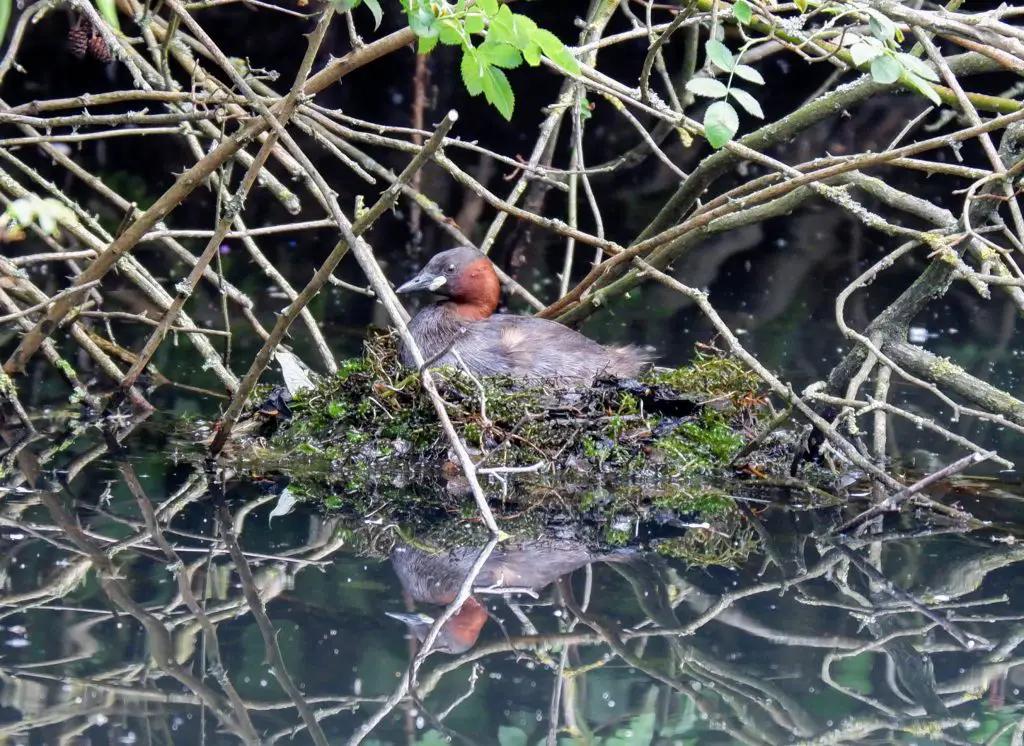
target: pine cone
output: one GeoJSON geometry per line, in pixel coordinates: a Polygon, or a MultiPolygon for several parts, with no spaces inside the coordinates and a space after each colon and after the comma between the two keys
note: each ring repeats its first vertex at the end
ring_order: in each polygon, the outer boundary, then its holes
{"type": "Polygon", "coordinates": [[[67,42],[69,51],[78,59],[84,59],[86,54],[89,41],[89,34],[85,27],[89,23],[81,21],[69,29],[67,42]]]}
{"type": "Polygon", "coordinates": [[[112,55],[106,42],[100,34],[94,31],[88,41],[88,49],[92,56],[102,63],[109,63],[112,59],[112,55]]]}

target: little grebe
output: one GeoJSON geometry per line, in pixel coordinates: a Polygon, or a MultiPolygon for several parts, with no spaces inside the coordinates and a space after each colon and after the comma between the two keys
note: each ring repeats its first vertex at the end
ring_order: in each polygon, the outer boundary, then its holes
{"type": "MultiPolygon", "coordinates": [[[[418,275],[396,289],[397,294],[426,290],[447,298],[423,309],[412,321],[409,328],[426,361],[435,366],[463,367],[473,374],[499,374],[522,378],[552,378],[593,380],[597,375],[626,378],[638,375],[649,367],[649,355],[635,347],[606,347],[559,323],[534,317],[494,314],[500,298],[500,283],[491,261],[473,247],[459,247],[436,254],[418,275]]],[[[404,365],[415,367],[411,352],[403,343],[400,348],[400,359],[404,365]]]]}

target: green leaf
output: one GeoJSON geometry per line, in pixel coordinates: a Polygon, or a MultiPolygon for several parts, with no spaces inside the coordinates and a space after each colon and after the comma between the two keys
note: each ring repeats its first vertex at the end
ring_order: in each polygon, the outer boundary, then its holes
{"type": "Polygon", "coordinates": [[[483,43],[477,50],[486,61],[498,67],[509,69],[518,67],[522,62],[522,57],[519,51],[514,47],[505,43],[496,43],[489,40],[483,43]]]}
{"type": "Polygon", "coordinates": [[[510,27],[492,21],[487,30],[486,39],[498,43],[505,43],[517,47],[515,37],[510,27]]]}
{"type": "Polygon", "coordinates": [[[869,43],[865,40],[861,40],[849,48],[853,63],[859,68],[877,57],[882,53],[881,47],[869,43]]]}
{"type": "Polygon", "coordinates": [[[515,46],[520,49],[530,44],[534,34],[539,30],[536,23],[530,17],[520,14],[512,14],[511,16],[513,33],[515,38],[515,46]]]}
{"type": "Polygon", "coordinates": [[[896,55],[897,59],[901,62],[905,70],[920,77],[933,82],[939,82],[940,78],[936,70],[931,67],[920,59],[910,54],[901,52],[896,55]]]}
{"type": "Polygon", "coordinates": [[[732,97],[749,113],[754,116],[759,118],[764,119],[764,114],[759,102],[755,99],[753,95],[742,89],[732,88],[729,92],[732,97]]]}
{"type": "Polygon", "coordinates": [[[874,81],[880,84],[891,84],[899,80],[902,69],[899,63],[896,59],[886,53],[875,58],[871,63],[870,71],[874,81]]]}
{"type": "Polygon", "coordinates": [[[525,48],[521,50],[524,58],[528,64],[535,67],[540,64],[541,56],[541,50],[538,44],[532,43],[525,48]]]}
{"type": "Polygon", "coordinates": [[[736,61],[733,55],[727,47],[722,43],[713,39],[709,39],[705,44],[705,48],[707,55],[714,64],[725,72],[732,72],[736,66],[736,61]]]}
{"type": "Polygon", "coordinates": [[[465,18],[465,29],[468,34],[478,34],[483,33],[485,26],[485,19],[483,15],[479,13],[470,13],[465,18]]]}
{"type": "Polygon", "coordinates": [[[362,0],[332,0],[332,3],[338,12],[346,12],[352,10],[357,7],[362,3],[362,0]]]}
{"type": "Polygon", "coordinates": [[[732,105],[726,101],[716,101],[709,106],[705,114],[703,122],[708,142],[716,150],[724,146],[737,133],[739,126],[738,115],[732,105]]]}
{"type": "Polygon", "coordinates": [[[441,43],[450,46],[461,46],[464,42],[461,30],[453,21],[446,19],[440,22],[439,34],[441,43]]]}
{"type": "Polygon", "coordinates": [[[753,11],[747,0],[736,0],[733,6],[733,12],[737,20],[741,23],[746,25],[749,24],[753,17],[753,11]]]}
{"type": "Polygon", "coordinates": [[[471,96],[476,96],[483,92],[484,68],[484,63],[478,59],[475,50],[466,48],[461,61],[460,69],[464,85],[471,96]]]}
{"type": "Polygon", "coordinates": [[[364,0],[366,6],[370,10],[375,22],[374,30],[377,30],[380,26],[382,21],[383,13],[379,0],[364,0]]]}
{"type": "Polygon", "coordinates": [[[502,5],[498,13],[491,18],[487,34],[487,39],[499,42],[508,43],[518,47],[515,32],[513,27],[512,14],[506,5],[502,5]]]}
{"type": "Polygon", "coordinates": [[[869,18],[869,26],[872,33],[883,42],[888,41],[895,41],[897,34],[897,28],[893,21],[882,13],[872,8],[868,8],[866,12],[869,18]]]}
{"type": "Polygon", "coordinates": [[[502,69],[490,66],[484,68],[483,83],[483,91],[488,101],[503,115],[506,120],[511,120],[514,107],[514,95],[511,87],[502,69]]]}
{"type": "Polygon", "coordinates": [[[737,64],[732,72],[737,76],[747,81],[760,85],[764,85],[765,81],[761,74],[754,68],[748,65],[741,64],[737,64]]]}
{"type": "Polygon", "coordinates": [[[937,106],[942,106],[942,100],[932,84],[915,73],[907,70],[906,83],[912,88],[928,98],[937,106]]]}
{"type": "Polygon", "coordinates": [[[117,11],[115,0],[95,0],[97,8],[101,16],[110,24],[112,28],[119,32],[121,31],[117,11]]]}
{"type": "Polygon", "coordinates": [[[499,11],[499,5],[498,0],[478,0],[477,5],[488,18],[493,18],[499,11]]]}
{"type": "Polygon", "coordinates": [[[438,42],[438,36],[426,37],[422,36],[418,38],[418,52],[421,54],[427,54],[435,48],[438,42]]]}
{"type": "Polygon", "coordinates": [[[412,10],[408,15],[410,29],[418,36],[423,37],[429,37],[438,36],[440,29],[440,24],[436,16],[427,8],[421,7],[412,10]]]}
{"type": "Polygon", "coordinates": [[[0,0],[0,48],[2,48],[2,44],[12,12],[13,0],[0,0]]]}
{"type": "Polygon", "coordinates": [[[686,89],[696,95],[714,98],[724,98],[728,93],[728,88],[720,81],[712,78],[704,77],[698,77],[690,80],[686,85],[686,89]]]}
{"type": "Polygon", "coordinates": [[[794,3],[801,14],[806,12],[808,7],[808,0],[794,0],[794,3]]]}
{"type": "Polygon", "coordinates": [[[554,34],[547,30],[538,28],[531,35],[532,41],[538,44],[548,58],[571,74],[580,75],[580,68],[578,62],[568,51],[562,42],[554,34]]]}

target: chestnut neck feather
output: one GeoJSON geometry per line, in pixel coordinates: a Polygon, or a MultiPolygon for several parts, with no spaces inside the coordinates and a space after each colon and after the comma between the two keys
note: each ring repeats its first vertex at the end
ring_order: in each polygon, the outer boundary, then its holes
{"type": "Polygon", "coordinates": [[[497,308],[500,297],[500,283],[490,260],[485,257],[481,257],[464,267],[452,284],[450,296],[451,300],[445,304],[457,316],[466,320],[481,320],[490,317],[497,308]]]}

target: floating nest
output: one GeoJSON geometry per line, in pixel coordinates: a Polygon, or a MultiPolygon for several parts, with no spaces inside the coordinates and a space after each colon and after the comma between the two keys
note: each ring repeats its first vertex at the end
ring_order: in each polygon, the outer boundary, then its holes
{"type": "MultiPolygon", "coordinates": [[[[661,553],[701,564],[733,564],[757,545],[747,509],[735,499],[742,495],[771,500],[787,497],[772,481],[785,481],[796,437],[786,430],[758,440],[759,429],[774,413],[756,375],[727,353],[702,345],[688,366],[674,370],[657,369],[637,380],[600,380],[584,388],[563,388],[500,377],[475,377],[455,369],[434,370],[434,379],[449,416],[473,458],[502,529],[511,535],[528,536],[543,528],[591,526],[605,545],[632,544],[645,534],[661,553]]],[[[265,386],[254,394],[244,437],[235,440],[229,456],[233,468],[270,479],[289,499],[315,504],[347,520],[399,527],[407,534],[478,540],[483,529],[468,488],[417,373],[399,364],[395,331],[377,331],[368,336],[362,357],[344,362],[337,373],[290,398],[282,387],[265,386]]]]}
{"type": "MultiPolygon", "coordinates": [[[[434,377],[449,416],[479,466],[495,475],[562,477],[579,474],[652,485],[736,477],[732,459],[756,436],[759,422],[772,411],[757,376],[728,354],[709,347],[699,349],[688,367],[656,370],[637,380],[599,380],[589,387],[565,388],[497,376],[476,378],[456,369],[435,370],[434,377]]],[[[362,357],[344,362],[338,372],[290,399],[279,389],[262,388],[254,397],[247,437],[234,456],[301,473],[330,473],[357,486],[372,473],[417,475],[423,471],[450,478],[452,455],[429,397],[422,390],[418,373],[399,364],[396,332],[388,330],[371,333],[362,357]]],[[[760,474],[779,472],[783,460],[768,445],[740,468],[740,472],[760,474]]]]}

